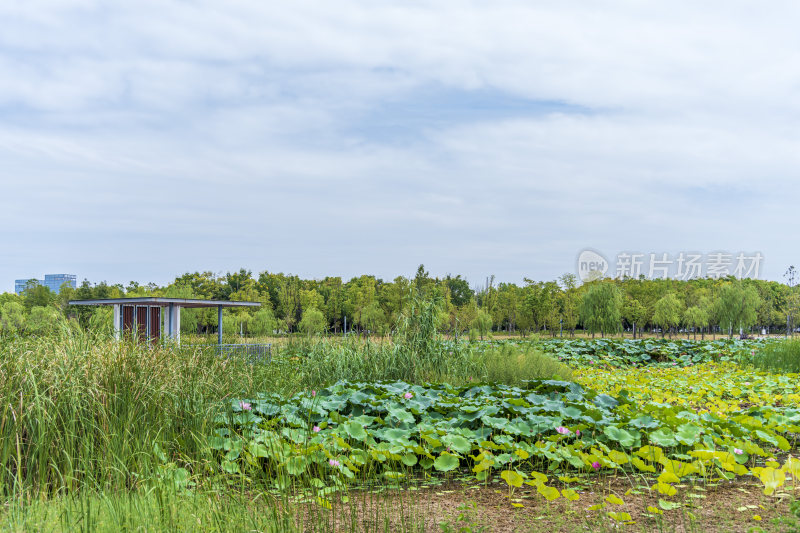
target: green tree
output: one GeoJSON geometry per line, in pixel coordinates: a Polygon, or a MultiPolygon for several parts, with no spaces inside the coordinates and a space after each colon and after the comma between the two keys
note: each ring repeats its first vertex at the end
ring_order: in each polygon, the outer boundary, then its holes
{"type": "Polygon", "coordinates": [[[204,318],[204,310],[200,309],[180,309],[180,333],[195,334],[200,331],[201,319],[205,325],[206,321],[204,318]]]}
{"type": "Polygon", "coordinates": [[[478,312],[477,303],[475,299],[471,299],[466,305],[456,309],[454,320],[454,330],[459,334],[467,329],[471,328],[473,323],[477,316],[478,312]]]}
{"type": "Polygon", "coordinates": [[[242,268],[237,272],[233,273],[227,272],[225,278],[225,283],[220,285],[217,291],[216,297],[225,300],[230,299],[231,294],[248,288],[255,285],[255,280],[253,280],[251,271],[242,268]]]}
{"type": "Polygon", "coordinates": [[[241,335],[246,332],[249,332],[249,327],[250,315],[245,314],[226,312],[223,315],[223,333],[237,335],[241,335]]]}
{"type": "Polygon", "coordinates": [[[501,283],[498,287],[498,295],[497,304],[493,318],[494,325],[500,330],[505,323],[506,329],[509,334],[516,329],[516,326],[522,303],[521,293],[520,288],[513,284],[501,283]]]}
{"type": "Polygon", "coordinates": [[[733,283],[727,283],[721,287],[716,304],[716,313],[720,326],[727,328],[729,333],[729,337],[733,337],[733,331],[737,329],[743,332],[757,322],[757,312],[761,303],[757,292],[753,286],[745,286],[741,281],[733,283]]]}
{"type": "Polygon", "coordinates": [[[683,305],[679,298],[673,293],[668,293],[656,302],[653,318],[653,322],[662,328],[662,339],[666,331],[669,331],[670,339],[674,328],[679,325],[683,309],[683,305]]]}
{"type": "Polygon", "coordinates": [[[560,295],[560,310],[564,329],[570,330],[570,336],[574,336],[574,331],[578,321],[579,315],[579,304],[577,278],[576,274],[567,273],[559,277],[559,283],[563,289],[560,295]]]}
{"type": "Polygon", "coordinates": [[[6,334],[13,334],[20,333],[23,329],[25,325],[25,309],[22,304],[12,301],[4,303],[0,310],[0,331],[6,334]]]}
{"type": "Polygon", "coordinates": [[[97,306],[92,313],[89,322],[89,329],[96,333],[110,335],[112,332],[114,327],[113,322],[113,310],[107,306],[97,306]]]}
{"type": "Polygon", "coordinates": [[[689,328],[692,328],[694,332],[694,337],[696,341],[698,327],[701,329],[708,326],[709,320],[708,312],[703,308],[699,306],[691,306],[686,309],[683,316],[683,321],[687,328],[687,339],[689,336],[689,328]]]}
{"type": "Polygon", "coordinates": [[[704,340],[704,336],[706,329],[711,325],[714,312],[712,301],[710,297],[703,295],[698,298],[697,305],[700,309],[704,313],[706,318],[706,322],[704,326],[701,326],[701,340],[704,340]]]}
{"type": "Polygon", "coordinates": [[[492,327],[492,319],[490,314],[483,309],[479,309],[471,325],[474,328],[479,332],[481,340],[483,340],[484,336],[488,334],[492,327]]]}
{"type": "Polygon", "coordinates": [[[69,282],[64,282],[60,287],[58,295],[56,295],[55,300],[58,306],[63,312],[67,311],[69,307],[68,302],[74,299],[76,290],[71,286],[69,282]]]}
{"type": "Polygon", "coordinates": [[[301,289],[299,298],[302,311],[312,307],[324,312],[325,307],[324,298],[316,289],[301,289]]]}
{"type": "Polygon", "coordinates": [[[560,292],[560,288],[556,282],[536,282],[527,278],[524,280],[527,285],[525,288],[524,307],[529,315],[536,330],[547,330],[549,326],[552,333],[558,323],[558,308],[557,303],[560,292]]]}
{"type": "Polygon", "coordinates": [[[298,326],[301,332],[302,332],[309,336],[320,334],[325,331],[326,323],[324,314],[316,308],[311,307],[304,311],[300,322],[298,326]]]}
{"type": "Polygon", "coordinates": [[[633,334],[633,338],[636,339],[637,325],[640,330],[644,327],[648,312],[647,308],[636,299],[632,298],[627,298],[624,304],[622,313],[625,320],[632,325],[633,334]]]}
{"type": "Polygon", "coordinates": [[[196,297],[204,299],[211,299],[216,297],[221,291],[219,282],[211,271],[207,271],[202,273],[198,272],[190,273],[186,273],[181,276],[176,278],[172,285],[188,287],[196,297]]]}
{"type": "Polygon", "coordinates": [[[267,307],[262,307],[252,317],[248,324],[248,332],[253,335],[260,336],[270,336],[277,327],[277,321],[271,308],[267,307]]]}
{"type": "Polygon", "coordinates": [[[593,337],[598,330],[603,338],[606,332],[615,332],[619,330],[621,321],[621,293],[612,282],[593,282],[583,296],[580,308],[580,315],[584,328],[590,330],[593,337]]]}
{"type": "Polygon", "coordinates": [[[55,294],[51,292],[49,288],[32,280],[27,284],[25,289],[22,294],[24,307],[29,311],[34,307],[46,307],[51,305],[55,300],[55,294]]]}
{"type": "Polygon", "coordinates": [[[27,318],[25,328],[26,332],[35,335],[46,335],[53,332],[58,328],[63,316],[55,307],[49,306],[37,306],[32,308],[27,318]]]}
{"type": "Polygon", "coordinates": [[[398,276],[390,283],[386,283],[380,287],[379,298],[387,314],[386,319],[388,324],[396,324],[401,317],[408,309],[409,303],[414,293],[411,280],[402,276],[398,276]]]}
{"type": "Polygon", "coordinates": [[[287,332],[291,332],[300,312],[300,279],[296,276],[290,276],[282,279],[278,291],[278,298],[279,304],[277,309],[279,317],[281,317],[287,329],[287,332]]]}
{"type": "Polygon", "coordinates": [[[431,296],[434,287],[436,283],[434,279],[430,277],[429,272],[425,270],[424,264],[420,264],[414,277],[413,284],[419,294],[426,298],[431,296]]]}
{"type": "Polygon", "coordinates": [[[343,325],[344,300],[345,292],[341,277],[326,277],[320,284],[319,290],[324,299],[324,307],[327,323],[332,326],[334,332],[338,332],[343,325]]]}
{"type": "Polygon", "coordinates": [[[452,277],[448,274],[444,280],[445,283],[449,289],[452,303],[457,307],[465,306],[473,297],[473,293],[467,281],[459,275],[452,277]]]}
{"type": "Polygon", "coordinates": [[[374,334],[375,333],[382,335],[385,329],[385,313],[377,301],[372,301],[361,310],[360,317],[360,321],[359,325],[363,328],[374,334]]]}

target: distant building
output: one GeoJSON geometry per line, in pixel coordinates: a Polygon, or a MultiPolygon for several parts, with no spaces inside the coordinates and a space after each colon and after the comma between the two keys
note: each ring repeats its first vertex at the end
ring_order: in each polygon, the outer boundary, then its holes
{"type": "Polygon", "coordinates": [[[49,288],[51,292],[58,294],[62,285],[66,283],[72,288],[77,288],[77,279],[76,275],[70,274],[45,274],[44,280],[32,279],[19,279],[15,280],[15,292],[20,295],[26,288],[29,282],[33,281],[37,284],[45,286],[49,288]]]}

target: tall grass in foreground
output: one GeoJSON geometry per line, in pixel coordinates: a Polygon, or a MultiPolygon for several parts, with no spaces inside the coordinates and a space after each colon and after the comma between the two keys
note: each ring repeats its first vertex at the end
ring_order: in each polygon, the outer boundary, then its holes
{"type": "Polygon", "coordinates": [[[233,359],[220,358],[212,351],[148,346],[96,337],[80,331],[66,330],[51,338],[19,338],[0,342],[0,498],[26,491],[49,494],[71,489],[112,490],[138,488],[148,476],[161,475],[165,463],[195,468],[207,459],[207,440],[214,427],[214,419],[226,399],[244,397],[263,391],[291,394],[302,388],[320,387],[341,380],[359,381],[402,380],[414,383],[443,381],[458,385],[472,381],[496,381],[513,384],[526,379],[568,377],[568,368],[529,348],[504,347],[476,354],[465,344],[432,342],[420,338],[391,343],[350,340],[341,342],[321,341],[295,346],[299,360],[269,365],[252,365],[233,359]]]}
{"type": "Polygon", "coordinates": [[[768,342],[764,347],[758,350],[752,360],[754,366],[762,370],[783,373],[800,373],[800,340],[791,339],[768,342]]]}
{"type": "MultiPolygon", "coordinates": [[[[329,473],[310,470],[302,476],[288,475],[285,465],[271,469],[253,465],[240,474],[220,470],[220,454],[209,447],[209,439],[219,425],[220,415],[231,410],[231,400],[266,391],[289,395],[302,389],[319,388],[337,381],[403,380],[414,383],[439,382],[499,381],[515,384],[524,379],[568,377],[563,366],[530,348],[505,348],[478,353],[466,343],[443,342],[434,330],[435,308],[419,305],[401,323],[392,342],[345,340],[306,340],[283,347],[271,365],[251,364],[238,359],[219,357],[215,351],[122,342],[69,328],[47,337],[0,338],[0,531],[117,531],[136,530],[159,531],[292,531],[409,531],[420,530],[422,502],[373,495],[387,484],[381,473],[365,467],[354,484],[362,489],[350,492],[350,503],[328,496],[328,488],[316,484],[329,473]],[[330,504],[320,506],[318,498],[330,498],[330,504]]],[[[395,471],[405,473],[400,489],[414,486],[414,473],[398,464],[395,471]]]]}
{"type": "Polygon", "coordinates": [[[413,533],[431,531],[430,523],[435,511],[430,506],[414,500],[414,492],[398,490],[375,492],[364,491],[346,504],[336,503],[328,510],[313,501],[302,503],[275,502],[258,493],[203,491],[184,492],[151,490],[134,492],[75,493],[50,500],[14,501],[0,509],[0,532],[72,532],[115,533],[131,531],[154,532],[264,532],[268,533],[335,532],[413,533]]]}
{"type": "Polygon", "coordinates": [[[4,340],[0,347],[0,497],[25,491],[50,494],[66,489],[116,490],[134,488],[162,465],[161,454],[176,463],[188,463],[200,459],[218,401],[228,397],[261,389],[267,380],[253,366],[220,358],[205,352],[145,346],[96,337],[80,331],[66,330],[53,337],[4,340]]]}
{"type": "Polygon", "coordinates": [[[108,492],[83,491],[47,501],[34,500],[27,502],[16,500],[6,507],[5,514],[0,511],[0,531],[80,531],[84,532],[117,533],[121,531],[176,532],[190,531],[219,532],[247,531],[282,532],[297,531],[290,516],[279,512],[277,507],[258,499],[247,499],[235,494],[222,495],[216,492],[197,491],[183,492],[156,490],[108,492]]]}

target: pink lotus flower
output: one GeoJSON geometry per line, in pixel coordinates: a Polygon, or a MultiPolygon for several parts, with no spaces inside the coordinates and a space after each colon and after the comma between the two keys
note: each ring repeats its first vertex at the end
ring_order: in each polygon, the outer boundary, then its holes
{"type": "Polygon", "coordinates": [[[320,432],[321,428],[320,427],[315,425],[312,429],[314,433],[316,433],[320,432]]]}
{"type": "Polygon", "coordinates": [[[404,398],[407,399],[411,399],[413,396],[414,395],[410,392],[406,392],[404,395],[404,398]]]}
{"type": "Polygon", "coordinates": [[[316,395],[316,390],[312,390],[311,395],[313,397],[317,396],[316,395]]]}
{"type": "Polygon", "coordinates": [[[555,430],[559,433],[563,435],[571,434],[571,431],[565,427],[561,426],[560,426],[555,430]]]}
{"type": "Polygon", "coordinates": [[[249,411],[252,410],[252,406],[250,403],[242,401],[240,401],[239,404],[240,408],[245,411],[249,411]]]}
{"type": "Polygon", "coordinates": [[[334,467],[336,467],[340,466],[340,462],[338,460],[334,459],[329,459],[329,464],[334,467]]]}
{"type": "Polygon", "coordinates": [[[596,462],[593,462],[591,466],[596,470],[599,470],[601,466],[599,462],[595,461],[596,462]]]}
{"type": "Polygon", "coordinates": [[[580,437],[581,434],[580,430],[576,430],[575,435],[576,433],[576,437],[580,437]]]}
{"type": "Polygon", "coordinates": [[[737,455],[742,455],[744,453],[742,449],[736,448],[734,448],[733,453],[737,455]]]}

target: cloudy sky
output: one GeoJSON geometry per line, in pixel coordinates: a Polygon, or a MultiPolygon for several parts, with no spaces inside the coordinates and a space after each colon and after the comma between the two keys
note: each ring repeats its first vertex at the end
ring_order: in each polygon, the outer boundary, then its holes
{"type": "Polygon", "coordinates": [[[13,291],[13,279],[66,271],[93,281],[166,283],[185,271],[249,269],[291,272],[306,277],[371,273],[387,279],[412,274],[421,262],[433,274],[460,273],[474,283],[493,273],[500,280],[549,279],[574,270],[577,253],[587,246],[603,252],[758,251],[764,255],[761,277],[780,280],[788,264],[800,264],[800,32],[800,3],[775,1],[766,6],[739,1],[658,3],[423,0],[259,1],[0,1],[0,290],[13,291]]]}

